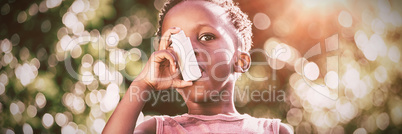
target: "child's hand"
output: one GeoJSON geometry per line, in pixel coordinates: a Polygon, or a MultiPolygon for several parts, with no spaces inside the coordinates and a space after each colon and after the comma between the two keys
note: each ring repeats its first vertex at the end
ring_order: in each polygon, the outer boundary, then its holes
{"type": "Polygon", "coordinates": [[[167,89],[171,87],[179,88],[183,88],[189,86],[193,84],[192,82],[184,81],[180,76],[180,72],[176,69],[178,68],[177,64],[177,58],[176,54],[171,47],[169,47],[171,43],[170,38],[171,35],[179,32],[181,30],[178,28],[169,28],[164,34],[161,39],[159,46],[159,50],[153,53],[149,59],[145,67],[136,79],[135,81],[144,82],[151,88],[155,90],[162,90],[167,89]]]}

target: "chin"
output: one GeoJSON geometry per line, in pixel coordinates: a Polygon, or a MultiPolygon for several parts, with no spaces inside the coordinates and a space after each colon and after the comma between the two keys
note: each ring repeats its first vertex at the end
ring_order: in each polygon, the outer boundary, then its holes
{"type": "Polygon", "coordinates": [[[179,89],[183,92],[181,94],[183,98],[188,98],[190,101],[195,102],[216,102],[216,98],[219,98],[220,91],[224,89],[222,88],[214,88],[212,85],[212,83],[205,81],[195,81],[193,86],[181,89],[179,89]]]}

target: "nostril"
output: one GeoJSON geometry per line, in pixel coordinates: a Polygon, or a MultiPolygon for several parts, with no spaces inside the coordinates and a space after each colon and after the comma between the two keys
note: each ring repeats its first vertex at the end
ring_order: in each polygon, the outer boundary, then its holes
{"type": "Polygon", "coordinates": [[[195,56],[198,57],[199,55],[199,49],[194,49],[195,56]]]}

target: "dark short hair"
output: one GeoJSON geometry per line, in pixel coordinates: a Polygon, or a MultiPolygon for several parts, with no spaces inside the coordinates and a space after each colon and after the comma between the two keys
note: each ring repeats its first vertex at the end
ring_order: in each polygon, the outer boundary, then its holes
{"type": "MultiPolygon", "coordinates": [[[[228,15],[228,18],[235,28],[238,33],[242,38],[242,42],[241,45],[242,51],[244,51],[248,52],[250,49],[252,45],[252,24],[250,20],[248,19],[248,15],[241,11],[239,7],[238,8],[238,3],[235,3],[231,0],[203,0],[205,1],[213,3],[221,7],[225,10],[228,15]]],[[[168,11],[172,8],[179,3],[183,1],[188,1],[186,0],[168,0],[165,4],[161,11],[159,15],[159,27],[157,32],[157,36],[161,36],[162,35],[161,30],[164,18],[168,11]]]]}

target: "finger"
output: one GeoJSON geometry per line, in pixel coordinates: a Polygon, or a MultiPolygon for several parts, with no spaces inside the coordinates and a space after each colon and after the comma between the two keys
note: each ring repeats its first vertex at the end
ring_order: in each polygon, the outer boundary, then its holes
{"type": "Polygon", "coordinates": [[[178,80],[174,80],[172,84],[172,87],[177,88],[183,88],[188,87],[193,85],[193,82],[191,81],[178,80]]]}
{"type": "Polygon", "coordinates": [[[165,51],[158,51],[155,55],[155,62],[159,63],[164,61],[167,60],[168,60],[170,64],[170,68],[172,72],[175,72],[177,64],[176,66],[176,58],[175,53],[174,55],[171,51],[167,50],[163,50],[165,51]]]}
{"type": "Polygon", "coordinates": [[[176,34],[176,33],[180,32],[181,29],[177,27],[174,27],[169,29],[162,35],[161,40],[159,46],[159,50],[164,50],[168,48],[170,46],[171,42],[171,38],[170,38],[172,34],[176,34]]]}
{"type": "Polygon", "coordinates": [[[181,29],[176,27],[168,29],[163,35],[162,34],[161,41],[159,46],[159,50],[163,50],[168,48],[172,42],[171,39],[171,35],[176,33],[180,32],[181,29]]]}
{"type": "Polygon", "coordinates": [[[178,67],[178,63],[177,59],[178,59],[176,52],[172,49],[168,48],[170,49],[163,50],[163,52],[165,52],[169,54],[169,55],[173,57],[173,61],[169,61],[171,65],[170,68],[171,66],[171,71],[174,73],[176,73],[176,71],[178,67]]]}
{"type": "Polygon", "coordinates": [[[175,57],[175,65],[174,63],[175,67],[174,65],[175,69],[178,68],[179,64],[178,66],[178,61],[177,61],[179,57],[178,57],[177,53],[172,49],[174,48],[169,48],[165,50],[167,51],[175,57]]]}

